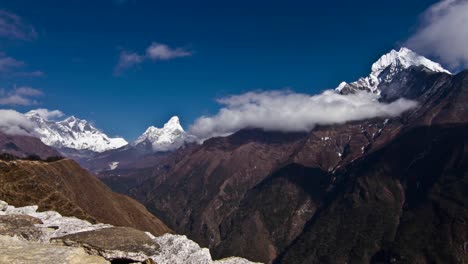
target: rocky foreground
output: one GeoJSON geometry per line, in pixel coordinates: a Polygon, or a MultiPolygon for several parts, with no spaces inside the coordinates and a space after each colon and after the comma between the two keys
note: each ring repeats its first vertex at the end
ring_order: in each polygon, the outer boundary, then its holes
{"type": "Polygon", "coordinates": [[[234,257],[221,260],[213,261],[208,249],[202,248],[196,243],[181,235],[167,234],[157,237],[148,232],[141,231],[127,227],[117,227],[106,224],[91,224],[90,222],[73,217],[65,217],[54,211],[37,212],[38,206],[13,207],[0,199],[0,263],[67,263],[71,264],[86,263],[156,263],[160,264],[167,263],[176,264],[180,263],[207,264],[246,264],[253,263],[245,259],[234,257]]]}

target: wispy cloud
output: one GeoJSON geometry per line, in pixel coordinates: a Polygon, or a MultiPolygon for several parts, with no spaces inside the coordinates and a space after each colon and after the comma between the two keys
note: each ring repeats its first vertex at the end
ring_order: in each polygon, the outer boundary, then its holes
{"type": "Polygon", "coordinates": [[[0,10],[0,37],[3,37],[11,39],[20,40],[32,40],[38,37],[37,32],[34,27],[26,22],[19,16],[15,14],[5,10],[0,10]]]}
{"type": "Polygon", "coordinates": [[[154,42],[148,47],[146,51],[148,58],[152,59],[153,60],[168,60],[177,58],[184,57],[192,56],[192,52],[189,51],[182,48],[172,48],[167,45],[159,43],[154,42]]]}
{"type": "Polygon", "coordinates": [[[1,131],[7,134],[14,135],[31,135],[34,130],[34,126],[32,122],[27,119],[25,115],[16,111],[12,110],[6,110],[0,109],[0,131],[1,131]]]}
{"type": "Polygon", "coordinates": [[[453,69],[456,70],[461,67],[468,67],[468,2],[467,0],[444,0],[431,6],[422,14],[420,24],[416,32],[406,41],[405,45],[424,55],[431,55],[436,57],[442,62],[446,64],[453,69]]]}
{"type": "Polygon", "coordinates": [[[120,52],[119,60],[114,70],[114,75],[120,75],[126,70],[133,68],[148,60],[153,61],[165,61],[183,57],[188,57],[193,55],[192,51],[187,50],[183,48],[173,48],[165,44],[153,42],[146,50],[145,54],[141,54],[124,50],[120,52]]]}
{"type": "Polygon", "coordinates": [[[0,105],[16,105],[20,106],[37,105],[38,103],[36,98],[43,95],[43,91],[29,87],[18,87],[20,88],[15,88],[11,90],[0,89],[0,105]]]}
{"type": "Polygon", "coordinates": [[[26,64],[22,61],[20,61],[13,58],[5,55],[5,54],[0,53],[0,72],[10,72],[16,69],[23,67],[26,64]]]}
{"type": "Polygon", "coordinates": [[[35,70],[37,71],[29,71],[26,69],[26,63],[22,61],[6,55],[5,53],[1,52],[0,53],[0,75],[9,77],[15,76],[18,77],[40,77],[44,75],[45,74],[41,71],[35,70]]]}
{"type": "Polygon", "coordinates": [[[140,64],[145,60],[144,56],[142,56],[136,53],[127,51],[121,51],[119,58],[119,61],[117,65],[114,70],[114,75],[119,75],[124,71],[128,69],[132,68],[140,64]]]}
{"type": "Polygon", "coordinates": [[[403,99],[390,103],[382,103],[378,101],[378,96],[371,93],[363,92],[347,95],[341,95],[332,90],[328,90],[318,95],[311,95],[296,93],[289,91],[250,92],[217,100],[223,107],[214,116],[205,116],[198,118],[189,131],[200,139],[204,139],[216,136],[228,135],[244,128],[259,128],[268,131],[299,132],[306,132],[318,125],[338,124],[356,120],[361,120],[376,117],[393,117],[416,106],[416,102],[403,99]]]}

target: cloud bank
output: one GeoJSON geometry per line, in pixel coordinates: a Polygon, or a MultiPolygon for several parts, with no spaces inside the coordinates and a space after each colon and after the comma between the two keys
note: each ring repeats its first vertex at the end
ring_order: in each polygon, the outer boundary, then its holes
{"type": "Polygon", "coordinates": [[[34,105],[39,104],[35,98],[43,95],[43,91],[29,87],[19,87],[12,90],[8,91],[4,89],[0,89],[0,105],[12,105],[23,106],[34,105]]]}
{"type": "Polygon", "coordinates": [[[13,13],[9,12],[5,10],[0,10],[0,37],[3,37],[16,40],[32,40],[38,37],[37,31],[36,31],[33,26],[27,23],[19,16],[13,13]]]}
{"type": "Polygon", "coordinates": [[[154,42],[146,49],[146,54],[140,55],[139,53],[127,51],[124,50],[120,52],[119,60],[114,70],[114,75],[120,75],[126,70],[133,68],[148,60],[153,61],[165,61],[174,59],[179,58],[192,56],[192,52],[188,50],[181,48],[173,48],[165,44],[154,42]]]}
{"type": "Polygon", "coordinates": [[[30,135],[34,130],[34,124],[25,117],[25,115],[13,110],[0,110],[0,131],[10,135],[30,135]]]}
{"type": "Polygon", "coordinates": [[[347,95],[341,95],[332,90],[328,90],[318,95],[311,95],[296,93],[289,91],[250,92],[221,99],[217,102],[224,106],[213,116],[203,116],[197,119],[190,128],[191,133],[201,139],[205,139],[216,136],[225,136],[244,128],[259,128],[268,131],[299,132],[308,132],[317,125],[339,124],[351,121],[360,120],[377,117],[394,117],[416,106],[416,102],[404,99],[399,99],[391,103],[382,103],[378,101],[378,96],[371,93],[363,92],[347,95]]]}
{"type": "Polygon", "coordinates": [[[468,67],[468,0],[444,0],[429,7],[422,15],[420,25],[416,33],[406,41],[405,45],[422,54],[435,56],[442,62],[446,64],[451,68],[455,70],[461,67],[468,67]]]}

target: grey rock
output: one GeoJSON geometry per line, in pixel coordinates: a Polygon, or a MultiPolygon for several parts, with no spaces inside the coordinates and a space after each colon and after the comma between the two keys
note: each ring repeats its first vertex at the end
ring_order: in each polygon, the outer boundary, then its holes
{"type": "Polygon", "coordinates": [[[89,254],[102,256],[108,260],[122,259],[141,262],[145,261],[151,256],[157,254],[160,246],[154,241],[144,232],[132,228],[124,227],[112,227],[102,229],[77,233],[57,238],[51,239],[55,243],[60,243],[67,246],[72,246],[83,247],[89,254]]]}
{"type": "Polygon", "coordinates": [[[0,263],[36,264],[36,263],[59,264],[106,264],[110,263],[101,257],[88,255],[82,248],[67,247],[48,244],[21,240],[20,239],[7,236],[0,236],[0,263]]]}
{"type": "Polygon", "coordinates": [[[16,237],[28,240],[33,240],[37,241],[41,236],[41,230],[34,224],[42,224],[42,221],[40,219],[26,215],[0,215],[0,235],[5,235],[13,237],[16,237]]]}

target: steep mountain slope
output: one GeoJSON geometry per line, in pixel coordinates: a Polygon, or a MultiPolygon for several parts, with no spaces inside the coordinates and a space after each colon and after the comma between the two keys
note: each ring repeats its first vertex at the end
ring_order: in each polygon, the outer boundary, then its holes
{"type": "MultiPolygon", "coordinates": [[[[466,263],[468,259],[466,253],[468,206],[468,196],[465,191],[468,187],[468,125],[420,127],[412,129],[384,148],[353,164],[336,175],[337,180],[320,210],[310,219],[302,233],[283,253],[277,260],[277,263],[442,263],[466,263]]],[[[294,171],[288,169],[288,177],[294,177],[294,171]]],[[[262,206],[267,200],[257,201],[262,206]]],[[[314,174],[309,173],[308,177],[316,178],[314,174]]],[[[297,189],[305,189],[300,185],[296,185],[297,189]]]]}
{"type": "MultiPolygon", "coordinates": [[[[351,241],[332,259],[321,258],[329,253],[332,258],[335,240],[323,241],[319,253],[307,253],[309,246],[307,242],[318,238],[315,233],[307,231],[324,211],[333,209],[340,199],[347,194],[350,183],[344,181],[360,175],[350,176],[345,172],[360,161],[373,157],[388,147],[390,143],[407,135],[419,146],[430,145],[431,140],[437,140],[439,135],[428,132],[433,138],[415,136],[412,132],[419,127],[426,127],[427,131],[438,126],[449,135],[465,128],[450,130],[449,126],[468,123],[468,109],[466,105],[468,93],[468,71],[453,76],[442,70],[421,65],[411,65],[394,72],[390,81],[380,82],[377,87],[383,101],[402,96],[417,100],[420,106],[396,118],[368,120],[316,128],[308,134],[289,134],[248,130],[241,131],[229,137],[210,139],[165,171],[152,170],[151,178],[132,190],[131,194],[178,232],[183,233],[205,246],[209,246],[216,256],[239,255],[257,261],[270,263],[276,260],[285,260],[281,263],[305,263],[366,262],[386,254],[384,241],[393,241],[391,234],[401,212],[400,197],[394,198],[395,202],[383,200],[382,204],[376,202],[365,205],[362,212],[370,221],[360,220],[356,222],[356,228],[373,227],[374,223],[378,224],[376,233],[360,229],[365,239],[354,239],[359,234],[352,231],[352,222],[348,224],[347,220],[356,217],[351,202],[344,202],[347,206],[333,212],[336,218],[342,212],[344,218],[343,222],[329,220],[314,226],[315,230],[337,230],[340,241],[351,241]],[[310,257],[304,262],[300,262],[302,254],[310,257]],[[385,93],[390,88],[398,93],[385,93]],[[382,217],[384,222],[377,222],[382,217]]],[[[372,192],[378,195],[386,195],[385,187],[393,194],[397,187],[408,196],[414,195],[415,189],[399,188],[397,182],[375,176],[372,192]]],[[[417,160],[425,153],[432,156],[430,148],[412,151],[406,161],[417,160]]],[[[450,258],[458,258],[460,254],[451,250],[450,258]]],[[[390,71],[396,64],[390,64],[383,71],[390,71]]],[[[421,254],[415,249],[411,249],[411,254],[421,254]]],[[[426,262],[436,261],[430,255],[426,262]]],[[[376,169],[385,170],[386,166],[382,165],[376,169]]],[[[399,155],[397,151],[391,151],[392,155],[399,155]]],[[[451,243],[445,236],[444,243],[451,243]]],[[[409,179],[401,179],[401,185],[409,179]]],[[[408,139],[404,144],[413,144],[408,139]]],[[[437,177],[446,177],[440,173],[437,177]]]]}
{"type": "Polygon", "coordinates": [[[67,118],[61,121],[50,121],[42,117],[40,113],[33,110],[25,114],[27,118],[35,124],[35,131],[39,136],[42,142],[50,146],[60,149],[84,150],[96,152],[102,152],[107,150],[119,148],[128,144],[123,138],[111,138],[94,127],[88,121],[79,119],[73,116],[67,118]]]}
{"type": "Polygon", "coordinates": [[[162,234],[171,231],[166,225],[146,210],[144,206],[129,197],[115,193],[88,172],[80,167],[77,163],[71,160],[62,160],[49,163],[37,161],[18,161],[0,161],[0,199],[16,206],[23,206],[33,204],[37,204],[40,210],[55,210],[66,216],[75,216],[95,222],[97,221],[122,226],[128,226],[158,234],[162,234]]]}

